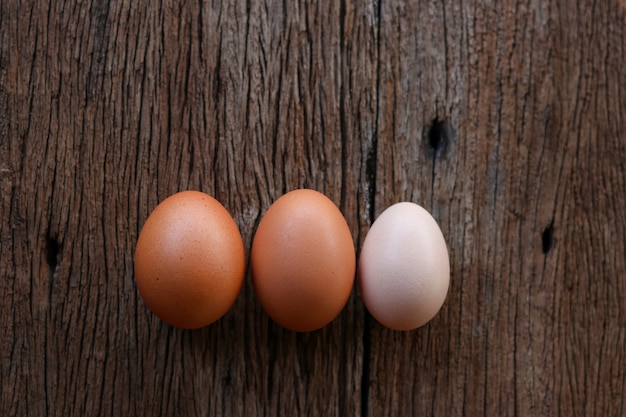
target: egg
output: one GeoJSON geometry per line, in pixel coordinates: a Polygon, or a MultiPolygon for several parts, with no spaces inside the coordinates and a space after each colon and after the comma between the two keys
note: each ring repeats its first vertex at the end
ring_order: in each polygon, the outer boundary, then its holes
{"type": "Polygon", "coordinates": [[[234,303],[241,289],[245,272],[245,256],[243,242],[238,227],[224,206],[211,196],[197,191],[183,191],[166,198],[150,214],[142,229],[136,246],[134,262],[135,276],[138,289],[147,307],[162,320],[176,327],[190,329],[202,327],[214,322],[224,315],[234,303]]]}
{"type": "Polygon", "coordinates": [[[420,327],[432,319],[442,307],[446,297],[450,280],[450,267],[447,247],[442,233],[437,223],[427,210],[416,204],[408,202],[402,202],[390,206],[375,220],[365,238],[359,258],[358,271],[358,284],[363,303],[374,318],[383,325],[396,330],[410,330],[420,327]]]}
{"type": "Polygon", "coordinates": [[[329,198],[317,191],[306,189],[290,191],[277,199],[266,212],[258,227],[253,241],[250,258],[252,280],[255,293],[262,307],[275,322],[290,330],[304,332],[316,330],[331,322],[342,310],[350,296],[355,278],[356,262],[355,248],[350,230],[341,212],[329,198]]]}

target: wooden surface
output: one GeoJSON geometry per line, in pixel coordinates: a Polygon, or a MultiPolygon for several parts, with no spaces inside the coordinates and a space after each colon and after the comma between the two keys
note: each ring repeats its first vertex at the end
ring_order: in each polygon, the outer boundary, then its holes
{"type": "Polygon", "coordinates": [[[5,1],[0,2],[0,413],[4,416],[279,416],[625,416],[626,406],[626,8],[623,0],[476,0],[337,2],[247,1],[5,1]],[[367,314],[356,289],[342,314],[324,330],[300,335],[281,328],[267,318],[254,296],[249,276],[233,309],[215,325],[193,332],[167,327],[147,310],[137,292],[133,276],[133,253],[138,234],[150,211],[171,192],[196,188],[214,195],[232,212],[249,250],[256,225],[269,205],[284,192],[302,186],[324,191],[344,211],[358,252],[372,220],[393,201],[415,200],[433,213],[448,241],[452,283],[442,312],[425,327],[407,333],[386,330],[367,314]]]}

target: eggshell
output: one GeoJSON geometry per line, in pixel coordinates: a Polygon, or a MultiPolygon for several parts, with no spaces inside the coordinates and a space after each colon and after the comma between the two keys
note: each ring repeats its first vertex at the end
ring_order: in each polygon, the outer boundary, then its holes
{"type": "Polygon", "coordinates": [[[441,231],[433,217],[422,207],[414,203],[402,202],[389,207],[376,219],[365,238],[359,260],[358,275],[359,287],[362,299],[368,310],[377,321],[390,328],[398,330],[409,330],[422,326],[434,317],[440,309],[446,297],[450,279],[450,268],[447,247],[441,231]]]}
{"type": "Polygon", "coordinates": [[[245,273],[245,256],[243,242],[237,226],[228,212],[218,201],[206,194],[196,191],[185,191],[170,196],[158,205],[150,215],[142,228],[135,251],[135,276],[139,291],[146,305],[163,321],[181,328],[198,328],[216,321],[230,309],[240,291],[245,273]]]}
{"type": "Polygon", "coordinates": [[[268,210],[262,219],[255,234],[251,252],[251,273],[255,292],[263,308],[271,318],[281,325],[294,331],[305,332],[319,329],[334,319],[345,305],[350,295],[355,278],[356,260],[354,245],[349,227],[341,213],[332,201],[319,192],[311,190],[294,190],[280,197],[268,210]]]}

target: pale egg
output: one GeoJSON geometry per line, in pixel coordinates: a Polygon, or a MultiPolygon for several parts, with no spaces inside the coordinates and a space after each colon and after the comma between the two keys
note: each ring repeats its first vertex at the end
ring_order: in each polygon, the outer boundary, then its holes
{"type": "Polygon", "coordinates": [[[390,328],[398,330],[409,330],[422,326],[433,318],[441,308],[446,298],[450,280],[450,266],[447,248],[442,232],[433,217],[421,206],[408,202],[402,202],[388,207],[373,223],[364,241],[358,264],[358,281],[362,299],[368,310],[377,321],[390,328]]]}

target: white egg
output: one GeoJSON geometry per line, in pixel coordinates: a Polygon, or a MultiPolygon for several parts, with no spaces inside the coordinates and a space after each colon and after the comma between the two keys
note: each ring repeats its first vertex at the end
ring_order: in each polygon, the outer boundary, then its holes
{"type": "Polygon", "coordinates": [[[374,318],[382,324],[396,330],[410,330],[422,326],[435,316],[445,301],[450,281],[450,267],[448,253],[444,237],[434,218],[422,207],[414,203],[402,202],[390,206],[373,223],[364,241],[358,264],[358,277],[361,296],[365,305],[374,318]]]}

